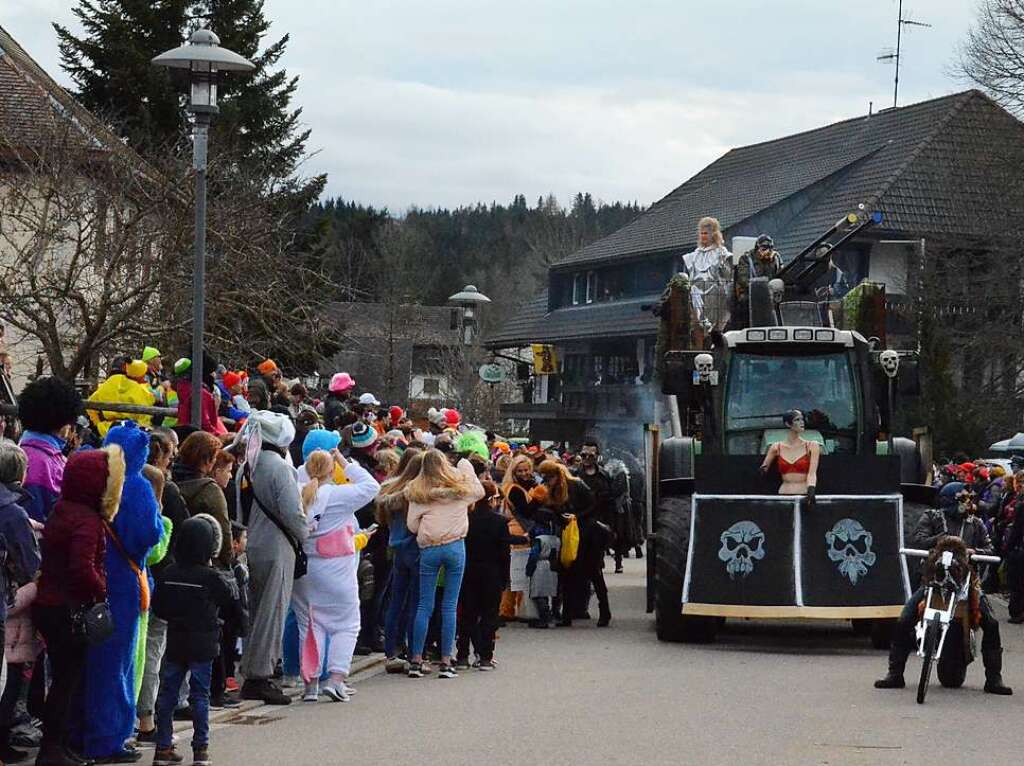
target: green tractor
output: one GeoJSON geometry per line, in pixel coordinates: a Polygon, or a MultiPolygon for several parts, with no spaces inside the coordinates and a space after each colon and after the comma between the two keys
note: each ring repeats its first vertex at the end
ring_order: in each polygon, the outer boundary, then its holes
{"type": "Polygon", "coordinates": [[[854,214],[843,220],[783,269],[777,280],[753,279],[750,286],[750,326],[707,337],[704,348],[685,348],[693,342],[686,282],[674,279],[661,305],[660,372],[663,393],[669,396],[675,433],[657,444],[652,479],[652,551],[648,566],[648,604],[655,614],[658,639],[668,641],[711,642],[727,618],[850,620],[856,632],[870,635],[874,646],[887,648],[893,624],[911,591],[907,563],[899,553],[904,536],[935,497],[925,482],[930,461],[914,441],[892,437],[893,399],[917,393],[917,363],[913,354],[882,349],[871,331],[880,322],[884,338],[884,287],[861,284],[846,301],[846,315],[835,302],[805,300],[831,268],[831,254],[854,234],[879,220],[854,214]],[[770,445],[787,437],[782,414],[795,408],[804,413],[807,426],[802,438],[820,445],[817,496],[812,507],[803,496],[778,495],[779,479],[758,470],[770,445]]]}

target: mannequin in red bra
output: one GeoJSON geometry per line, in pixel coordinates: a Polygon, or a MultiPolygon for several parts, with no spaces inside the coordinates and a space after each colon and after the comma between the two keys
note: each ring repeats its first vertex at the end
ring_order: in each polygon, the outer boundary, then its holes
{"type": "Polygon", "coordinates": [[[773,443],[769,448],[760,469],[765,476],[773,463],[777,462],[782,481],[779,491],[779,495],[807,495],[807,509],[813,509],[817,478],[817,471],[820,455],[820,444],[803,439],[801,435],[805,429],[805,420],[802,412],[798,410],[791,410],[783,415],[783,423],[790,429],[785,441],[773,443]]]}

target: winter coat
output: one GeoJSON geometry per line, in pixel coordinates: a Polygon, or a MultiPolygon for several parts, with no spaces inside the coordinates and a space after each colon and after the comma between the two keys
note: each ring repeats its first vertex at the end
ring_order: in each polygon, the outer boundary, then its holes
{"type": "Polygon", "coordinates": [[[911,536],[912,546],[930,551],[944,536],[953,535],[961,538],[967,547],[982,555],[990,555],[993,551],[993,546],[987,529],[981,519],[976,516],[962,518],[934,509],[929,509],[921,516],[916,527],[911,536]]]}
{"type": "Polygon", "coordinates": [[[489,509],[478,508],[469,513],[469,524],[466,539],[466,556],[465,577],[467,581],[494,583],[504,589],[508,584],[510,565],[510,544],[529,544],[529,538],[521,535],[514,536],[509,532],[508,521],[505,517],[489,509]]]}
{"type": "Polygon", "coordinates": [[[174,563],[174,546],[176,542],[178,532],[184,522],[190,515],[188,509],[177,485],[172,481],[168,480],[164,485],[161,514],[172,523],[170,540],[165,554],[159,562],[150,565],[150,571],[155,581],[159,582],[165,569],[174,563]]]}
{"type": "Polygon", "coordinates": [[[172,468],[173,477],[188,510],[188,515],[193,517],[200,514],[208,514],[217,520],[220,526],[222,545],[215,558],[219,566],[224,569],[230,569],[232,565],[231,530],[226,498],[219,485],[211,478],[200,475],[190,467],[177,463],[172,468]]]}
{"type": "Polygon", "coordinates": [[[40,556],[38,544],[27,514],[22,505],[24,495],[5,485],[0,485],[0,561],[6,565],[0,566],[0,625],[6,615],[7,605],[7,594],[22,585],[33,580],[40,566],[40,556]]]}
{"type": "Polygon", "coordinates": [[[431,503],[421,504],[410,500],[406,522],[409,530],[417,535],[418,544],[422,548],[444,545],[464,538],[469,529],[468,507],[484,497],[485,492],[476,475],[471,463],[465,459],[461,459],[457,467],[469,488],[465,493],[445,488],[438,488],[431,491],[431,503]]]}
{"type": "Polygon", "coordinates": [[[31,606],[37,595],[37,586],[35,582],[29,582],[18,589],[13,604],[8,611],[4,633],[5,646],[4,651],[5,662],[13,664],[35,661],[43,647],[31,618],[31,606]]]}
{"type": "Polygon", "coordinates": [[[123,453],[118,447],[74,453],[65,468],[62,494],[47,519],[41,544],[42,560],[36,603],[41,606],[74,608],[103,600],[107,594],[105,558],[106,554],[106,537],[104,523],[116,518],[126,468],[123,453]]]}
{"type": "Polygon", "coordinates": [[[22,485],[32,501],[25,509],[31,518],[41,523],[45,522],[60,493],[66,461],[62,451],[64,442],[56,437],[27,430],[18,444],[26,454],[28,461],[26,475],[22,485]]]}
{"type": "MultiPolygon", "coordinates": [[[[201,402],[200,413],[202,430],[217,435],[226,434],[227,430],[218,417],[216,402],[208,389],[204,386],[201,392],[201,402]]],[[[177,420],[180,425],[186,425],[191,424],[191,405],[192,383],[190,378],[180,378],[173,385],[178,398],[178,409],[177,420]]]]}
{"type": "Polygon", "coordinates": [[[175,563],[166,570],[163,580],[154,597],[153,610],[156,615],[167,622],[167,647],[165,656],[173,662],[181,664],[210,661],[219,655],[220,648],[220,617],[221,611],[235,619],[241,619],[238,594],[232,573],[223,576],[211,566],[210,559],[221,549],[220,526],[217,520],[206,514],[200,514],[185,521],[178,533],[175,563]]]}

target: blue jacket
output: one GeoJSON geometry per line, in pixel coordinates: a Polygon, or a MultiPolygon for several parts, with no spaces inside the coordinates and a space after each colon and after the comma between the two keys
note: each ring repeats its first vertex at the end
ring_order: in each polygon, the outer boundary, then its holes
{"type": "Polygon", "coordinates": [[[0,623],[6,619],[8,594],[34,578],[39,569],[41,561],[39,547],[24,506],[26,495],[19,485],[7,486],[0,484],[0,555],[5,563],[0,569],[0,623]]]}

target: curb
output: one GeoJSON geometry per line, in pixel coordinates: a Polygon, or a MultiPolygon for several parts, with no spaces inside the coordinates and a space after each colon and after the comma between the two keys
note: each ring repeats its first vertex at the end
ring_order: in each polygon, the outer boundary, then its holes
{"type": "MultiPolygon", "coordinates": [[[[209,724],[228,724],[246,715],[260,714],[253,712],[259,709],[277,707],[268,705],[260,700],[243,700],[238,708],[210,709],[209,724]]],[[[348,681],[354,685],[373,677],[383,672],[386,658],[382,653],[368,656],[354,658],[348,681]]],[[[178,734],[192,729],[192,723],[187,721],[176,721],[174,725],[174,732],[178,734]]],[[[285,694],[290,697],[293,701],[301,697],[303,691],[301,687],[284,689],[285,694]]]]}

